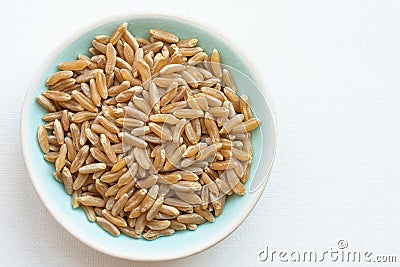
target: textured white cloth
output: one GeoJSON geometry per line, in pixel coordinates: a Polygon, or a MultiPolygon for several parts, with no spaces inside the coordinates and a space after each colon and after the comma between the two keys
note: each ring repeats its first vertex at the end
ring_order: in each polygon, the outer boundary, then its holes
{"type": "MultiPolygon", "coordinates": [[[[93,250],[74,238],[55,222],[42,205],[33,189],[24,166],[19,138],[19,117],[24,95],[37,69],[51,50],[82,27],[105,17],[126,12],[163,13],[197,19],[221,32],[244,51],[260,72],[274,99],[278,120],[278,140],[277,158],[266,190],[252,214],[231,236],[209,250],[189,258],[163,263],[164,266],[290,266],[290,263],[258,261],[258,252],[266,246],[279,250],[324,250],[337,247],[338,240],[344,239],[353,250],[369,249],[376,254],[400,256],[400,215],[400,171],[400,26],[400,1],[341,0],[331,1],[294,0],[266,1],[75,1],[4,1],[0,10],[0,83],[2,95],[0,99],[1,129],[0,175],[1,179],[0,208],[0,266],[158,266],[153,263],[137,263],[114,258],[93,250]]],[[[325,262],[317,266],[345,266],[339,262],[325,262]]],[[[353,264],[345,263],[346,266],[365,266],[365,263],[353,264]]],[[[295,266],[311,266],[306,263],[295,266]]]]}

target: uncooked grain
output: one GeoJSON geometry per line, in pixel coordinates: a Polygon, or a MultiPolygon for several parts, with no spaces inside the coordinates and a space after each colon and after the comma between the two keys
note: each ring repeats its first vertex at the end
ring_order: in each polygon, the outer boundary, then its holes
{"type": "Polygon", "coordinates": [[[71,71],[61,71],[57,72],[52,75],[47,79],[46,84],[48,86],[54,85],[56,83],[61,80],[67,79],[72,77],[73,76],[73,72],[71,71]]]}
{"type": "Polygon", "coordinates": [[[120,235],[120,231],[119,230],[116,226],[106,219],[101,217],[96,217],[95,219],[97,224],[102,228],[109,233],[114,236],[118,236],[120,235]]]}
{"type": "Polygon", "coordinates": [[[37,97],[37,101],[48,113],[41,118],[47,123],[38,128],[37,137],[46,161],[54,163],[56,170],[53,175],[57,181],[63,184],[67,193],[71,195],[73,208],[82,207],[90,221],[96,221],[99,226],[116,237],[121,233],[134,238],[144,237],[149,240],[173,234],[177,230],[195,230],[200,223],[212,222],[223,212],[226,196],[232,194],[244,195],[246,190],[244,184],[249,177],[252,151],[250,132],[258,127],[260,122],[252,113],[247,95],[237,96],[238,89],[231,72],[223,67],[220,53],[215,48],[209,56],[199,45],[196,38],[179,39],[175,34],[159,29],[151,29],[149,39],[135,38],[128,29],[128,23],[122,23],[111,36],[98,34],[92,42],[91,57],[79,55],[78,59],[58,64],[59,71],[50,76],[46,83],[49,88],[37,97]]]}

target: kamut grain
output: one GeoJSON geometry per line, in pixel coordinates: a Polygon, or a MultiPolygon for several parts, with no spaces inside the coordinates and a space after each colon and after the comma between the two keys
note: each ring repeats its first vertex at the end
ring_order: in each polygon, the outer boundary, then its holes
{"type": "Polygon", "coordinates": [[[49,112],[42,117],[46,124],[38,129],[38,141],[46,161],[54,163],[56,170],[53,175],[55,179],[63,184],[67,193],[71,194],[73,208],[82,207],[90,221],[96,221],[99,226],[114,236],[123,233],[134,238],[144,237],[149,240],[172,234],[177,230],[194,230],[205,221],[212,222],[223,212],[226,195],[234,194],[243,195],[246,191],[243,184],[249,178],[252,149],[250,132],[259,126],[260,121],[252,115],[247,95],[237,95],[238,89],[231,72],[223,67],[218,50],[214,49],[210,56],[197,44],[198,40],[194,38],[180,40],[175,34],[158,29],[149,30],[150,39],[136,38],[127,30],[128,24],[124,22],[111,36],[103,35],[96,36],[89,51],[93,57],[79,55],[77,59],[59,64],[59,70],[45,82],[49,88],[37,97],[37,102],[49,112]]]}

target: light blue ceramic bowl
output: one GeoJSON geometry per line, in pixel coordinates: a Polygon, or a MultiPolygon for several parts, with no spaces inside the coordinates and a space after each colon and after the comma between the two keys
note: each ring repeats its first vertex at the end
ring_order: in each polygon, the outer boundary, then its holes
{"type": "Polygon", "coordinates": [[[231,43],[212,30],[194,22],[175,17],[160,15],[131,15],[108,19],[86,28],[69,39],[52,53],[39,70],[30,87],[24,102],[21,119],[21,134],[24,159],[33,184],[41,200],[53,216],[64,228],[81,241],[98,250],[117,257],[141,261],[167,260],[180,258],[198,253],[214,245],[229,235],[244,221],[255,205],[264,190],[274,160],[276,141],[276,128],[272,104],[268,94],[258,75],[238,48],[233,47],[231,43]],[[233,196],[228,198],[223,214],[213,223],[206,223],[198,227],[197,231],[183,231],[170,236],[151,241],[133,239],[126,236],[112,237],[94,223],[89,222],[81,209],[72,209],[70,196],[65,193],[63,186],[52,178],[53,165],[48,163],[44,159],[36,138],[37,128],[42,122],[41,117],[45,114],[45,110],[36,103],[35,97],[46,89],[45,82],[48,76],[53,73],[60,62],[74,60],[78,54],[88,54],[87,50],[91,45],[91,41],[96,35],[112,33],[114,29],[124,21],[129,22],[129,29],[135,36],[146,37],[150,28],[158,28],[173,32],[181,38],[195,37],[199,39],[199,46],[203,47],[209,55],[214,47],[220,51],[222,62],[235,69],[231,70],[240,92],[246,93],[249,97],[254,115],[262,121],[260,127],[253,132],[252,139],[254,150],[250,178],[246,184],[247,194],[241,197],[233,196]],[[238,69],[243,73],[233,70],[238,69]]]}

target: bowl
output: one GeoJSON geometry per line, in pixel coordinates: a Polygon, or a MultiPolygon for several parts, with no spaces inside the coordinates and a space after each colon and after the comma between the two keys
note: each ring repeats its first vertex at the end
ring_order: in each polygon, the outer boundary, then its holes
{"type": "Polygon", "coordinates": [[[116,257],[139,261],[156,261],[177,259],[198,253],[214,245],[228,236],[244,221],[256,204],[262,193],[267,182],[274,159],[276,143],[276,134],[275,115],[269,94],[257,73],[242,53],[240,49],[235,47],[218,33],[200,24],[185,19],[169,16],[148,14],[121,16],[107,19],[85,28],[65,41],[62,45],[55,49],[43,64],[33,80],[24,101],[21,118],[21,139],[25,163],[33,185],[42,202],[59,224],[75,237],[94,249],[116,257]],[[45,110],[35,101],[35,97],[46,89],[45,84],[46,78],[56,71],[58,63],[75,59],[78,54],[86,54],[94,36],[101,34],[111,34],[124,20],[129,23],[129,30],[137,37],[146,37],[150,28],[158,28],[175,33],[181,38],[195,37],[199,39],[199,43],[209,55],[213,48],[217,48],[221,55],[221,60],[224,64],[228,65],[237,84],[239,91],[248,95],[254,115],[262,121],[258,129],[252,132],[252,140],[254,151],[249,181],[245,184],[247,192],[244,196],[230,196],[226,203],[225,209],[221,216],[217,217],[215,223],[207,223],[200,225],[196,231],[181,231],[171,236],[161,238],[151,241],[130,238],[124,235],[113,237],[93,223],[89,222],[81,209],[74,210],[71,205],[70,195],[66,194],[62,185],[52,178],[53,165],[45,161],[37,141],[36,134],[38,126],[42,123],[41,117],[45,114],[45,110]]]}

